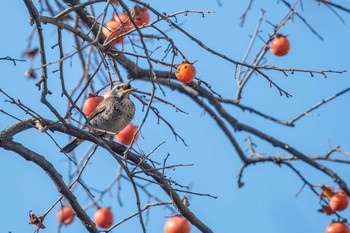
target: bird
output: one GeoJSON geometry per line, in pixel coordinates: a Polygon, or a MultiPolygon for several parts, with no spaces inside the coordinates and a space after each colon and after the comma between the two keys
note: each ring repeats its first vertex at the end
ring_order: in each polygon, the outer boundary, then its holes
{"type": "MultiPolygon", "coordinates": [[[[109,95],[99,103],[89,116],[86,123],[90,125],[90,127],[85,125],[83,128],[86,131],[90,132],[94,131],[90,128],[96,129],[95,131],[98,131],[100,136],[108,136],[113,137],[127,126],[132,120],[135,114],[135,107],[134,103],[130,100],[129,95],[133,90],[130,85],[131,80],[114,86],[111,91],[109,95]]],[[[85,140],[79,138],[75,138],[60,150],[62,151],[60,152],[69,153],[72,151],[85,140]]]]}

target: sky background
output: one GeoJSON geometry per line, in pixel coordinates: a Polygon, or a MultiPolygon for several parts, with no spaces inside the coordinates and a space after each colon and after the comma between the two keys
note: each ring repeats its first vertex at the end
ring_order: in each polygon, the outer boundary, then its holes
{"type": "MultiPolygon", "coordinates": [[[[324,232],[325,227],[335,218],[316,212],[320,208],[319,199],[307,187],[296,197],[303,183],[290,169],[269,163],[250,166],[244,173],[245,187],[238,189],[237,176],[241,163],[227,139],[210,116],[189,99],[165,88],[166,96],[158,95],[175,104],[189,114],[178,113],[171,107],[155,103],[161,113],[184,139],[188,146],[175,139],[170,129],[163,123],[157,124],[157,118],[152,115],[147,119],[137,144],[147,154],[161,143],[165,142],[151,157],[160,163],[169,154],[168,164],[194,164],[167,171],[167,176],[184,185],[190,185],[193,192],[204,193],[219,197],[215,199],[186,194],[190,201],[190,210],[215,232],[251,232],[282,233],[324,232]]],[[[216,13],[206,14],[204,18],[199,14],[177,17],[180,25],[207,46],[238,61],[242,59],[258,21],[261,9],[266,10],[261,35],[265,40],[273,28],[266,20],[274,24],[278,24],[288,9],[277,1],[255,1],[243,27],[239,27],[239,19],[246,7],[248,1],[237,1],[221,0],[222,7],[215,1],[200,3],[196,1],[152,1],[147,2],[160,12],[171,13],[187,9],[211,11],[216,13]]],[[[315,1],[303,1],[303,17],[323,38],[323,42],[297,18],[287,23],[279,32],[288,35],[291,45],[290,53],[284,57],[277,57],[267,53],[265,64],[288,68],[335,70],[349,70],[350,14],[338,12],[345,24],[326,7],[318,5],[315,1]]],[[[28,224],[28,213],[31,209],[38,215],[44,213],[59,196],[54,184],[42,170],[19,155],[0,149],[0,182],[2,189],[0,193],[0,232],[32,232],[36,228],[28,224]]],[[[340,145],[345,151],[350,151],[349,140],[349,94],[346,94],[312,112],[313,116],[303,117],[293,128],[281,126],[234,107],[226,107],[243,124],[249,124],[289,144],[308,155],[323,155],[333,146],[340,145]]],[[[284,97],[262,77],[253,76],[243,93],[242,104],[249,106],[280,119],[287,121],[322,100],[349,87],[348,74],[327,74],[328,78],[316,74],[313,78],[307,73],[298,73],[286,76],[279,72],[267,72],[274,81],[291,94],[291,98],[284,97]]],[[[197,76],[211,84],[214,90],[230,99],[236,95],[236,81],[234,77],[234,65],[204,50],[176,30],[170,30],[168,34],[190,61],[196,61],[197,76]]],[[[25,5],[22,1],[5,1],[0,9],[0,18],[2,31],[0,57],[20,58],[27,45],[27,39],[32,29],[25,5]]],[[[26,80],[22,74],[31,66],[30,62],[17,62],[15,67],[11,61],[0,61],[1,89],[51,120],[55,120],[53,115],[40,103],[40,93],[35,85],[36,80],[26,80]]],[[[15,140],[39,153],[52,163],[68,183],[68,163],[65,157],[48,137],[34,130],[28,130],[16,136],[15,140]]],[[[113,180],[117,173],[116,161],[99,148],[82,177],[89,187],[102,190],[113,180]]],[[[136,212],[135,198],[129,181],[121,179],[121,198],[123,206],[118,205],[115,186],[99,205],[112,207],[116,222],[136,212]]],[[[167,216],[174,213],[162,207],[155,207],[146,215],[148,232],[161,233],[167,216]]],[[[50,100],[63,115],[66,109],[66,100],[60,97],[58,72],[52,73],[59,65],[53,64],[49,68],[51,90],[53,94],[50,100]]],[[[309,166],[297,161],[294,166],[313,184],[335,185],[330,179],[309,166]]],[[[49,61],[57,61],[58,49],[50,49],[57,41],[57,33],[54,27],[44,25],[45,41],[49,61]]],[[[65,62],[65,77],[71,88],[81,75],[81,67],[76,57],[65,62]]],[[[7,101],[5,95],[0,95],[0,108],[22,119],[29,117],[7,101]]],[[[257,146],[256,151],[268,155],[286,154],[252,136],[257,146]]],[[[137,219],[133,218],[112,232],[142,232],[137,219]]],[[[325,163],[348,183],[350,173],[347,165],[325,163]]],[[[41,232],[56,232],[58,224],[55,216],[58,206],[45,219],[46,229],[41,232]]],[[[86,231],[76,218],[73,224],[62,228],[61,232],[69,233],[86,231]]],[[[77,186],[75,193],[82,207],[89,203],[82,188],[77,186]]],[[[4,129],[16,121],[1,113],[0,129],[4,129]]],[[[162,190],[151,185],[148,190],[165,201],[170,201],[162,190]]],[[[244,149],[249,148],[245,140],[250,135],[243,132],[234,135],[244,149]]],[[[57,132],[52,134],[62,147],[69,141],[67,136],[57,132]]],[[[137,103],[137,113],[132,123],[139,124],[145,115],[137,103]]],[[[132,85],[141,90],[150,90],[150,85],[136,80],[132,85]]],[[[64,33],[65,52],[73,49],[71,39],[64,33]]],[[[86,143],[76,150],[79,158],[90,144],[86,143]]],[[[253,54],[258,51],[263,42],[258,39],[253,48],[253,54]]],[[[151,49],[159,46],[158,41],[149,41],[148,45],[151,49]]],[[[345,210],[341,216],[350,217],[350,210],[345,210]]],[[[91,216],[97,208],[93,207],[86,212],[91,216]]],[[[350,9],[347,1],[337,1],[350,9]]],[[[34,67],[39,67],[39,58],[34,61],[34,67]]],[[[96,10],[104,8],[104,3],[100,3],[96,10]]],[[[142,206],[147,203],[147,198],[142,198],[142,206]]],[[[160,57],[163,53],[164,48],[157,51],[160,57]]],[[[200,232],[192,227],[192,233],[200,232]]],[[[135,4],[125,1],[130,7],[135,4]]],[[[32,46],[38,46],[35,39],[32,46]]],[[[164,69],[158,65],[155,69],[164,69]]],[[[180,56],[176,62],[181,63],[180,56]]]]}

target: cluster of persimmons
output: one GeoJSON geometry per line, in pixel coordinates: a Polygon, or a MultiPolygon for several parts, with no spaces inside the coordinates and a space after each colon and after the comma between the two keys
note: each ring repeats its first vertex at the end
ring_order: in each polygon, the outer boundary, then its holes
{"type": "MultiPolygon", "coordinates": [[[[322,190],[322,194],[320,194],[328,200],[328,205],[322,205],[322,207],[319,211],[325,214],[330,215],[334,214],[337,212],[347,209],[349,203],[349,199],[347,194],[343,191],[335,191],[329,187],[323,185],[321,186],[322,190]]],[[[343,221],[334,221],[326,227],[325,233],[350,233],[350,229],[347,224],[346,220],[341,220],[343,221]]]]}
{"type": "MultiPolygon", "coordinates": [[[[141,27],[149,23],[150,17],[146,7],[142,8],[136,5],[129,13],[117,13],[103,26],[102,31],[109,42],[115,45],[123,42],[127,33],[134,29],[136,24],[141,27]]],[[[333,214],[338,211],[346,209],[348,205],[348,197],[344,191],[336,192],[326,186],[322,186],[323,191],[322,195],[328,199],[330,205],[322,206],[321,212],[328,214],[333,214]]],[[[164,233],[190,233],[190,224],[188,220],[179,215],[169,218],[164,225],[164,233]]],[[[277,56],[283,56],[289,53],[290,47],[290,43],[285,35],[278,34],[270,39],[269,46],[270,52],[277,56]]],[[[185,59],[182,63],[177,66],[177,72],[175,72],[175,77],[184,84],[188,84],[192,82],[196,75],[196,69],[193,64],[185,59]]],[[[113,225],[113,214],[110,208],[109,207],[98,208],[94,214],[93,219],[96,225],[101,228],[108,229],[113,225]]],[[[130,123],[120,132],[115,137],[117,141],[125,145],[130,145],[132,141],[137,139],[137,134],[135,134],[138,127],[130,123]]],[[[68,225],[74,221],[75,213],[71,207],[67,205],[59,209],[56,216],[60,224],[68,225]]],[[[103,96],[90,95],[83,105],[83,111],[87,117],[102,100],[108,96],[110,91],[106,91],[103,96]]],[[[325,233],[350,233],[350,230],[345,221],[336,221],[327,226],[325,233]]],[[[118,0],[109,1],[114,4],[118,4],[118,0]]],[[[38,53],[36,49],[35,54],[38,53]]]]}
{"type": "MultiPolygon", "coordinates": [[[[108,40],[114,45],[123,42],[127,33],[134,28],[134,26],[127,13],[119,13],[114,15],[112,19],[105,24],[102,31],[108,40]]],[[[190,224],[188,220],[180,216],[174,216],[167,220],[164,225],[164,233],[190,233],[190,224]]],[[[98,208],[94,214],[93,219],[96,225],[101,228],[108,229],[113,225],[113,215],[111,209],[107,207],[102,208],[98,208]]],[[[192,82],[196,74],[196,71],[192,63],[185,61],[178,66],[178,72],[174,75],[181,81],[186,84],[192,82]]],[[[137,139],[137,134],[135,135],[137,127],[131,123],[115,136],[117,141],[125,145],[130,145],[132,141],[137,139]]],[[[88,98],[83,105],[83,111],[87,117],[88,117],[100,102],[109,95],[110,90],[107,90],[103,96],[99,96],[90,94],[88,98]]],[[[131,12],[134,21],[138,26],[142,26],[148,23],[150,18],[146,8],[142,8],[136,5],[131,12]]],[[[61,224],[67,225],[73,222],[75,214],[73,209],[69,206],[64,206],[56,214],[57,218],[61,224]]],[[[117,4],[117,1],[111,1],[111,3],[117,4]]]]}
{"type": "MultiPolygon", "coordinates": [[[[190,224],[188,220],[180,216],[175,216],[170,218],[165,222],[164,229],[164,233],[190,233],[190,224]]],[[[94,214],[93,218],[95,223],[98,227],[106,229],[110,228],[113,224],[113,215],[110,208],[98,208],[94,214]]],[[[61,224],[67,225],[73,222],[75,215],[74,210],[69,206],[63,206],[56,214],[57,218],[61,224]]]]}
{"type": "Polygon", "coordinates": [[[132,20],[127,13],[118,13],[113,16],[112,19],[105,24],[102,30],[103,33],[107,39],[109,41],[113,44],[117,44],[123,42],[127,33],[133,29],[135,24],[141,27],[142,26],[148,23],[150,19],[150,16],[148,12],[147,13],[147,8],[141,8],[140,6],[136,5],[129,14],[132,16],[132,20]]]}
{"type": "MultiPolygon", "coordinates": [[[[322,185],[322,196],[328,200],[328,205],[322,205],[322,207],[319,211],[325,214],[330,215],[334,214],[337,212],[345,210],[348,207],[349,201],[348,195],[343,191],[336,191],[326,186],[322,185]]],[[[275,37],[271,38],[269,45],[270,50],[274,55],[279,56],[283,56],[288,54],[290,47],[290,43],[286,36],[278,33],[275,37]]],[[[345,219],[341,221],[334,221],[326,227],[325,233],[350,233],[350,229],[345,219]]]]}

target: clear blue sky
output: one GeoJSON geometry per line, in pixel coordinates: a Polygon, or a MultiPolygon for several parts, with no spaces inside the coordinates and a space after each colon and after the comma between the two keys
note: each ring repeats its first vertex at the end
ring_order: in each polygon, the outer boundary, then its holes
{"type": "MultiPolygon", "coordinates": [[[[161,112],[185,140],[188,146],[184,146],[180,140],[175,141],[172,132],[163,124],[158,125],[155,117],[151,116],[142,130],[143,138],[139,137],[138,144],[146,154],[160,143],[165,142],[153,156],[154,160],[162,162],[169,152],[168,164],[195,164],[190,167],[182,167],[167,172],[167,176],[184,185],[192,186],[191,191],[216,195],[217,199],[188,195],[191,210],[215,232],[225,233],[238,232],[250,233],[257,232],[269,233],[322,232],[331,221],[332,217],[322,215],[316,211],[320,207],[318,198],[307,188],[296,197],[303,183],[290,169],[272,164],[261,164],[249,167],[244,174],[245,187],[238,189],[236,175],[240,169],[241,163],[231,145],[212,119],[189,99],[167,89],[167,94],[165,98],[190,114],[177,113],[171,107],[156,104],[161,112]]],[[[198,14],[177,17],[181,26],[209,47],[238,61],[242,59],[258,20],[261,8],[266,9],[265,19],[277,24],[287,11],[286,7],[273,1],[255,1],[243,28],[239,27],[239,18],[246,6],[246,1],[221,0],[222,8],[214,1],[200,4],[196,1],[149,1],[152,7],[162,12],[171,13],[186,9],[214,11],[203,18],[198,14]]],[[[303,1],[304,7],[303,16],[324,39],[320,40],[297,18],[282,28],[280,32],[287,35],[291,43],[290,53],[284,57],[276,57],[267,53],[265,64],[288,68],[349,70],[350,14],[339,13],[345,21],[345,26],[328,8],[317,5],[316,1],[303,1]]],[[[32,232],[35,228],[28,224],[28,212],[32,209],[38,214],[44,213],[59,196],[55,186],[42,170],[15,154],[0,149],[0,184],[2,188],[0,195],[0,232],[32,232]]],[[[308,155],[321,155],[329,151],[329,145],[341,145],[344,150],[350,151],[349,140],[349,93],[312,112],[313,116],[304,117],[292,128],[280,126],[229,106],[231,113],[243,123],[249,124],[287,142],[308,155]]],[[[349,74],[329,74],[326,80],[321,74],[311,78],[308,73],[299,73],[286,77],[280,72],[269,72],[270,77],[292,95],[291,99],[280,96],[277,90],[269,87],[269,82],[255,75],[244,92],[242,103],[287,121],[321,100],[349,87],[349,74]]],[[[236,93],[236,82],[233,77],[235,66],[204,50],[175,30],[170,30],[169,34],[189,59],[196,61],[197,76],[211,84],[214,89],[225,97],[233,97],[236,93]]],[[[2,4],[0,15],[2,31],[0,57],[20,58],[31,30],[28,13],[22,1],[7,1],[2,4]]],[[[40,95],[33,80],[26,81],[22,73],[30,67],[30,62],[18,62],[16,67],[10,61],[0,61],[1,89],[53,121],[53,115],[40,104],[40,95]]],[[[34,130],[30,130],[15,137],[15,140],[45,156],[64,175],[68,175],[68,163],[55,145],[44,135],[34,130]]],[[[82,178],[87,184],[101,190],[113,180],[117,171],[116,162],[100,148],[82,178]]],[[[122,180],[121,198],[124,204],[121,208],[116,199],[116,188],[101,202],[100,206],[111,206],[117,222],[137,211],[132,187],[126,180],[122,180]]],[[[157,206],[148,213],[147,230],[152,233],[161,233],[165,219],[172,212],[157,206]]],[[[333,185],[331,180],[309,166],[298,162],[294,165],[311,183],[333,185]]],[[[54,93],[51,100],[63,115],[67,101],[59,95],[58,73],[50,73],[50,84],[54,93]]],[[[56,29],[44,25],[49,61],[58,60],[58,49],[50,49],[57,41],[56,29]]],[[[81,66],[74,58],[71,66],[67,60],[65,76],[71,86],[81,75],[81,66]]],[[[29,117],[5,101],[6,97],[0,94],[0,108],[20,118],[29,117]]],[[[112,232],[141,232],[138,219],[134,218],[112,232]]],[[[282,152],[254,138],[257,145],[256,151],[268,155],[275,155],[282,152]]],[[[56,207],[45,220],[46,229],[41,232],[55,232],[58,224],[55,217],[56,207]]],[[[348,182],[350,173],[347,166],[326,163],[348,182]]],[[[77,219],[68,227],[63,227],[62,232],[69,233],[86,231],[77,219]]],[[[4,128],[16,121],[1,113],[0,129],[4,128]]],[[[85,191],[78,187],[75,192],[83,206],[88,203],[85,191]]],[[[261,35],[265,40],[273,28],[263,20],[261,35]]],[[[244,139],[251,135],[238,132],[235,136],[245,150],[248,146],[244,139]]],[[[62,147],[68,140],[67,136],[55,132],[54,137],[62,147]]],[[[165,201],[169,200],[159,188],[150,187],[150,191],[165,201]]],[[[138,125],[144,116],[138,104],[138,113],[133,122],[138,125]]],[[[150,88],[142,82],[134,82],[137,88],[142,90],[150,88]]],[[[71,40],[64,40],[66,51],[72,49],[71,40]]],[[[157,41],[149,41],[150,48],[157,48],[157,41]]],[[[258,40],[253,49],[257,50],[263,44],[258,40]]],[[[91,217],[96,208],[90,208],[87,212],[91,217]]],[[[77,151],[83,153],[87,143],[77,151]]],[[[345,217],[350,216],[347,210],[341,214],[345,217]]],[[[49,67],[50,71],[57,69],[55,64],[49,67]]],[[[40,65],[37,58],[34,67],[40,65]]],[[[193,227],[192,233],[200,232],[193,227]]],[[[142,199],[144,205],[148,200],[142,199]]]]}

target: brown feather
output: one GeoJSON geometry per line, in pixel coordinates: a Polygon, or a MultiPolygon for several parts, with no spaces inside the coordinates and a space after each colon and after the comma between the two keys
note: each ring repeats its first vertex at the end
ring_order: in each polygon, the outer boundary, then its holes
{"type": "Polygon", "coordinates": [[[110,98],[108,96],[107,98],[102,100],[95,108],[89,116],[88,119],[89,120],[93,119],[93,118],[103,111],[106,107],[109,101],[108,99],[110,98]]]}

